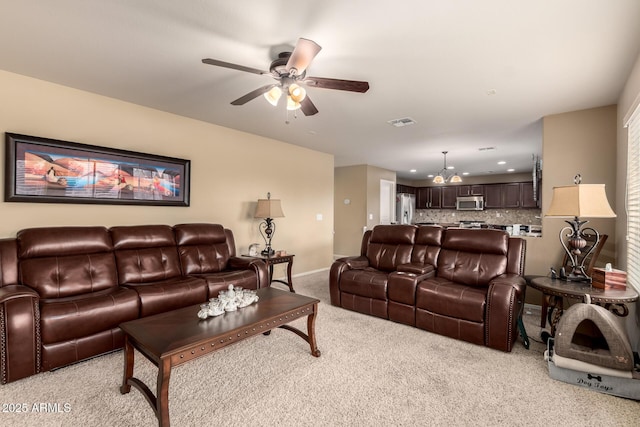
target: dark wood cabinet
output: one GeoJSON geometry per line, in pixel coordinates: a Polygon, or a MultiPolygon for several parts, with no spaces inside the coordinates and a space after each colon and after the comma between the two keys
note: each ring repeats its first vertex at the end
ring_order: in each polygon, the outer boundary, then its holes
{"type": "Polygon", "coordinates": [[[533,182],[525,182],[521,184],[521,208],[539,208],[539,186],[537,193],[534,198],[533,182]]]}
{"type": "Polygon", "coordinates": [[[416,209],[438,209],[442,207],[442,187],[418,187],[416,193],[416,209]]]}
{"type": "Polygon", "coordinates": [[[539,208],[539,201],[533,199],[533,182],[521,182],[517,183],[491,184],[484,185],[485,207],[489,209],[494,208],[512,209],[519,208],[539,208]]]}
{"type": "Polygon", "coordinates": [[[484,185],[477,184],[475,185],[463,185],[457,186],[458,196],[480,196],[484,195],[484,185]]]}
{"type": "Polygon", "coordinates": [[[455,209],[457,196],[484,196],[485,209],[507,209],[530,208],[539,208],[539,191],[537,201],[533,197],[533,182],[516,182],[514,183],[482,184],[469,185],[428,187],[421,187],[415,188],[416,200],[416,209],[455,209]]]}
{"type": "Polygon", "coordinates": [[[416,187],[409,186],[401,184],[396,184],[396,193],[403,193],[416,194],[416,187]]]}
{"type": "Polygon", "coordinates": [[[456,209],[456,204],[458,193],[458,187],[441,187],[442,194],[442,198],[441,207],[444,209],[456,209]]]}
{"type": "Polygon", "coordinates": [[[521,207],[521,183],[509,183],[507,184],[502,184],[502,208],[517,208],[521,207]]]}
{"type": "Polygon", "coordinates": [[[429,188],[425,187],[420,187],[416,189],[416,209],[428,209],[429,207],[430,195],[429,188]]]}
{"type": "Polygon", "coordinates": [[[485,208],[503,208],[502,199],[502,184],[489,184],[484,186],[484,194],[485,208]]]}

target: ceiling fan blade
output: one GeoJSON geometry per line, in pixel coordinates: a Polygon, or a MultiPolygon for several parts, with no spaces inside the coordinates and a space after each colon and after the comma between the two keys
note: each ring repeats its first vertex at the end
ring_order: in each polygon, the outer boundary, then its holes
{"type": "Polygon", "coordinates": [[[231,102],[232,105],[242,105],[255,98],[267,92],[278,84],[270,84],[257,89],[231,102]]]}
{"type": "Polygon", "coordinates": [[[286,70],[290,72],[293,69],[297,70],[295,74],[299,76],[303,74],[306,69],[314,58],[322,48],[318,44],[313,41],[308,39],[300,38],[290,56],[286,65],[286,70]]]}
{"type": "Polygon", "coordinates": [[[231,63],[226,62],[209,58],[206,58],[201,61],[206,64],[223,67],[238,70],[262,75],[263,74],[269,74],[269,72],[260,70],[253,68],[231,63]]]}
{"type": "Polygon", "coordinates": [[[301,109],[305,116],[309,116],[314,115],[318,113],[318,111],[316,107],[310,99],[308,95],[301,102],[301,109]]]}
{"type": "Polygon", "coordinates": [[[369,88],[368,82],[362,81],[345,80],[328,78],[314,77],[309,77],[302,81],[305,84],[312,87],[339,90],[350,91],[362,93],[366,92],[369,88]]]}

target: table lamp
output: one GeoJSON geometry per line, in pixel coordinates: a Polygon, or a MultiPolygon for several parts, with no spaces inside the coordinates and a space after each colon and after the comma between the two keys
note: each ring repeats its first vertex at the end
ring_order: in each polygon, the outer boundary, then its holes
{"type": "Polygon", "coordinates": [[[258,201],[254,218],[259,218],[264,219],[259,226],[260,233],[265,241],[265,249],[260,253],[264,256],[272,256],[275,252],[271,247],[271,242],[272,238],[275,233],[275,223],[273,222],[273,218],[285,217],[281,207],[281,203],[279,199],[271,199],[270,193],[267,194],[267,199],[259,199],[258,201]]]}
{"type": "Polygon", "coordinates": [[[565,221],[569,225],[560,230],[560,241],[568,257],[572,270],[569,274],[561,275],[561,279],[568,281],[586,282],[591,283],[591,278],[585,273],[585,262],[589,255],[597,246],[600,239],[599,233],[591,227],[582,227],[589,221],[580,220],[580,217],[597,218],[611,218],[616,217],[608,202],[604,184],[581,184],[581,177],[578,173],[574,179],[575,185],[571,186],[554,187],[551,205],[545,216],[550,217],[569,217],[574,219],[565,221]],[[591,232],[595,240],[589,247],[585,238],[585,231],[591,232]]]}

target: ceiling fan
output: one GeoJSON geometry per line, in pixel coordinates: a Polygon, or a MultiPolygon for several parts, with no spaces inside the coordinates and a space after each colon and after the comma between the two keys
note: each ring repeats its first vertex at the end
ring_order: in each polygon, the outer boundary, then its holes
{"type": "Polygon", "coordinates": [[[369,88],[369,82],[306,76],[306,70],[322,47],[310,39],[300,38],[292,52],[283,52],[270,64],[269,72],[245,66],[208,58],[202,59],[203,63],[262,75],[270,74],[277,82],[259,88],[231,102],[232,105],[242,105],[262,94],[273,106],[277,105],[279,99],[284,91],[287,95],[287,109],[292,110],[301,109],[306,116],[317,114],[318,110],[306,94],[306,90],[299,83],[312,87],[365,93],[369,88]]]}

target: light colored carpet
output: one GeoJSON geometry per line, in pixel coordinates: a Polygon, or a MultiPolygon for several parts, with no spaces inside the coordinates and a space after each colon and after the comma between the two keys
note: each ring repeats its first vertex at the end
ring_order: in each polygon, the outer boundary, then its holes
{"type": "MultiPolygon", "coordinates": [[[[328,271],[294,278],[294,286],[299,293],[321,299],[316,329],[321,358],[311,357],[307,343],[291,332],[278,329],[269,336],[256,336],[174,369],[170,384],[170,418],[173,426],[219,425],[224,426],[308,426],[315,425],[372,426],[458,425],[465,426],[562,424],[566,426],[638,426],[640,418],[640,403],[599,393],[551,379],[543,358],[544,344],[533,341],[528,351],[518,342],[510,354],[429,333],[425,331],[330,306],[328,289],[328,271]]],[[[157,421],[143,395],[135,389],[125,396],[119,393],[123,367],[122,351],[0,387],[0,426],[156,426],[157,421]],[[11,404],[22,404],[28,411],[21,413],[8,413],[11,404]],[[49,412],[35,412],[42,404],[49,404],[49,412]],[[57,403],[60,412],[51,412],[57,403]]],[[[155,388],[156,368],[136,352],[135,375],[155,388]]],[[[539,311],[524,316],[533,339],[539,332],[539,311]]],[[[306,322],[299,319],[294,324],[305,331],[306,322]]]]}

